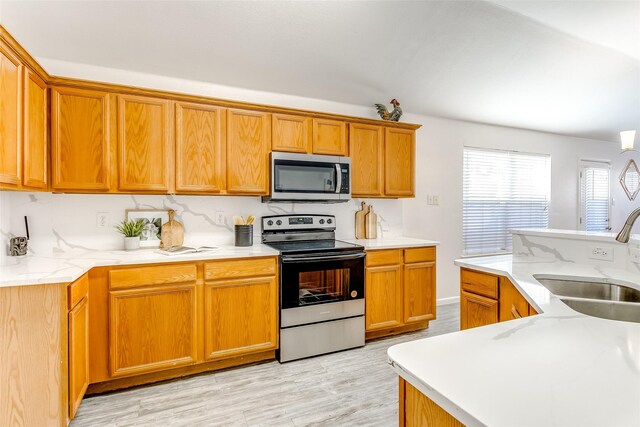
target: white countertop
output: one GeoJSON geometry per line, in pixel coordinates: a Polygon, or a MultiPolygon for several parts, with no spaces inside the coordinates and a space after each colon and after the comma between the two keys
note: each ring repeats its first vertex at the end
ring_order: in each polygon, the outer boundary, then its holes
{"type": "Polygon", "coordinates": [[[640,323],[607,320],[581,314],[569,308],[534,279],[533,274],[582,277],[621,281],[640,290],[640,274],[613,268],[567,262],[550,262],[514,261],[510,255],[456,260],[456,265],[509,277],[541,315],[534,316],[396,345],[388,349],[389,360],[399,374],[463,423],[472,426],[640,426],[640,323]]]}
{"type": "Polygon", "coordinates": [[[261,244],[255,244],[250,247],[238,247],[227,245],[218,245],[216,251],[181,255],[169,256],[158,253],[156,249],[141,249],[134,251],[115,250],[107,251],[78,250],[49,255],[27,255],[23,257],[9,257],[0,264],[0,287],[4,287],[73,282],[92,267],[191,261],[215,259],[273,256],[279,255],[278,251],[268,246],[261,244]]]}
{"type": "Polygon", "coordinates": [[[415,247],[435,246],[440,244],[439,242],[435,241],[404,237],[395,237],[391,238],[365,239],[338,239],[340,240],[361,245],[364,246],[365,250],[388,249],[415,247]]]}

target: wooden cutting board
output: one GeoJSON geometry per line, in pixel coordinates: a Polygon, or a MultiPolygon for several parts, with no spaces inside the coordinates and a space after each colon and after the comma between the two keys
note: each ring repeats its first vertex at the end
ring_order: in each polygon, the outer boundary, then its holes
{"type": "Polygon", "coordinates": [[[177,222],[174,218],[175,213],[172,209],[168,211],[169,217],[169,221],[162,225],[161,232],[161,239],[160,248],[169,248],[175,246],[182,246],[184,242],[184,227],[178,220],[177,222]]]}
{"type": "Polygon", "coordinates": [[[375,213],[372,205],[370,205],[367,213],[365,217],[365,234],[367,239],[377,239],[377,214],[375,213]]]}
{"type": "Polygon", "coordinates": [[[361,210],[357,211],[355,215],[355,235],[356,239],[362,239],[366,238],[365,223],[365,217],[367,212],[366,208],[366,204],[363,200],[361,203],[361,210]]]}

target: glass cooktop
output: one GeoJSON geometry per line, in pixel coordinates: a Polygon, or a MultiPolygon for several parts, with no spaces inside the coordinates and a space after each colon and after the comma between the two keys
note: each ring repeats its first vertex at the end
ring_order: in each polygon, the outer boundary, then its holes
{"type": "Polygon", "coordinates": [[[306,241],[273,242],[265,243],[284,254],[295,253],[331,251],[363,250],[365,248],[360,245],[349,243],[338,240],[310,240],[306,241]]]}

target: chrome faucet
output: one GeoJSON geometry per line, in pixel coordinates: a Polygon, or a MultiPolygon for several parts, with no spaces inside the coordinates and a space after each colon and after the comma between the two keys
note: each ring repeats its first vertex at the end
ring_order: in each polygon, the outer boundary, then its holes
{"type": "Polygon", "coordinates": [[[623,227],[616,237],[616,241],[623,243],[628,243],[633,225],[640,215],[640,208],[637,208],[630,214],[625,223],[623,227]]]}

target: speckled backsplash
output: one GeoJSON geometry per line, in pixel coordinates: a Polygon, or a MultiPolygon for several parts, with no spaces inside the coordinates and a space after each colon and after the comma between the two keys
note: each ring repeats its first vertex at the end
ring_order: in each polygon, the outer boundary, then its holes
{"type": "MultiPolygon", "coordinates": [[[[10,237],[25,234],[23,216],[28,215],[31,239],[29,243],[30,252],[44,254],[53,251],[66,251],[76,248],[107,250],[123,248],[123,239],[114,229],[114,225],[123,220],[127,209],[172,209],[176,211],[176,218],[185,225],[185,245],[212,245],[233,242],[233,215],[257,215],[254,241],[259,242],[258,236],[261,232],[259,218],[265,215],[300,213],[332,214],[336,216],[338,238],[354,238],[354,217],[363,199],[353,199],[348,203],[332,204],[280,203],[274,204],[262,203],[260,197],[216,196],[99,195],[57,194],[46,193],[0,192],[0,230],[3,242],[2,256],[6,255],[7,242],[10,237]],[[98,228],[97,213],[107,213],[108,226],[98,228]],[[220,225],[215,223],[216,212],[224,212],[225,223],[220,225]]],[[[378,237],[397,237],[402,235],[403,201],[391,199],[367,199],[366,202],[374,205],[379,218],[378,237]]]]}

